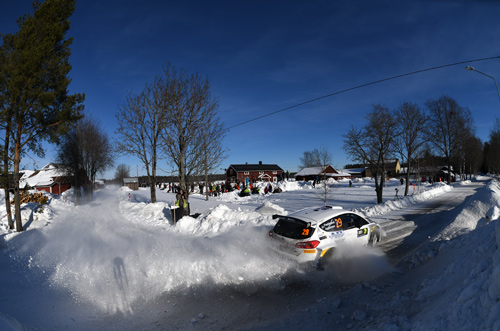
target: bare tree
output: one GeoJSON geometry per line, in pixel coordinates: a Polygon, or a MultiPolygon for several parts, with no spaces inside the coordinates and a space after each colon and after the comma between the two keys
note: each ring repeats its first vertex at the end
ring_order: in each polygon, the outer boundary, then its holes
{"type": "Polygon", "coordinates": [[[169,96],[163,94],[164,80],[158,75],[152,85],[146,85],[145,89],[138,95],[129,94],[124,104],[120,106],[116,116],[119,126],[116,132],[115,144],[116,152],[123,155],[132,155],[138,157],[145,167],[150,185],[150,192],[152,204],[156,202],[156,174],[158,161],[161,157],[161,143],[160,134],[164,129],[167,105],[170,101],[169,96]]]}
{"type": "Polygon", "coordinates": [[[328,205],[327,204],[327,201],[330,191],[326,174],[326,169],[332,162],[332,156],[328,149],[325,148],[325,147],[321,147],[319,151],[317,149],[313,150],[318,152],[318,158],[322,172],[323,182],[322,180],[323,194],[323,198],[324,206],[328,205]]]}
{"type": "Polygon", "coordinates": [[[119,164],[116,168],[114,176],[115,181],[116,181],[119,183],[123,184],[123,179],[125,178],[129,178],[130,176],[130,166],[129,166],[125,164],[119,164]]]}
{"type": "Polygon", "coordinates": [[[460,151],[460,147],[463,142],[462,137],[471,130],[470,125],[470,112],[459,106],[455,100],[447,96],[443,96],[435,100],[427,100],[426,105],[430,113],[431,135],[432,142],[434,146],[445,158],[449,173],[447,180],[448,184],[451,182],[452,160],[454,153],[460,151]]]}
{"type": "Polygon", "coordinates": [[[203,132],[199,137],[202,141],[196,145],[201,144],[202,148],[201,152],[203,161],[202,168],[200,173],[204,174],[206,190],[205,191],[205,200],[209,201],[208,176],[209,172],[216,170],[227,156],[227,152],[222,143],[226,131],[224,129],[219,117],[213,116],[208,118],[202,130],[203,132]]]}
{"type": "Polygon", "coordinates": [[[84,118],[78,122],[77,127],[61,138],[63,142],[59,145],[57,155],[58,161],[64,168],[68,174],[73,177],[75,187],[83,187],[85,192],[91,195],[93,194],[95,179],[97,173],[103,172],[113,165],[113,148],[107,136],[92,118],[84,118]]]}
{"type": "Polygon", "coordinates": [[[210,91],[210,84],[208,79],[202,79],[197,73],[189,75],[183,70],[178,71],[169,64],[163,71],[162,89],[163,95],[167,102],[167,108],[164,115],[167,123],[162,135],[164,151],[171,165],[177,169],[181,188],[187,193],[192,175],[199,173],[201,169],[210,169],[220,161],[220,155],[208,155],[207,152],[214,151],[222,142],[224,133],[219,125],[217,112],[218,106],[217,100],[212,97],[210,91]],[[206,159],[213,159],[210,165],[206,159]],[[206,127],[209,122],[210,127],[206,127]]]}
{"type": "Polygon", "coordinates": [[[392,113],[386,107],[379,105],[374,105],[372,111],[368,114],[366,118],[368,122],[363,128],[358,130],[353,127],[344,135],[344,149],[349,156],[354,160],[366,164],[374,177],[375,181],[375,187],[377,198],[377,203],[383,203],[383,189],[386,173],[386,160],[390,154],[393,147],[396,122],[392,113]]]}
{"type": "Polygon", "coordinates": [[[471,135],[466,138],[465,145],[464,170],[465,175],[469,174],[469,178],[472,178],[472,175],[477,173],[480,169],[483,158],[483,144],[479,138],[474,135],[471,135]]]}
{"type": "Polygon", "coordinates": [[[75,128],[62,137],[57,150],[57,161],[62,167],[66,175],[72,177],[72,184],[74,188],[75,198],[75,204],[79,203],[81,199],[81,192],[80,188],[84,186],[86,182],[85,175],[85,171],[83,168],[83,161],[78,133],[77,129],[75,128]]]}
{"type": "Polygon", "coordinates": [[[400,105],[395,113],[396,121],[394,146],[395,144],[395,150],[401,158],[401,162],[408,165],[406,174],[405,189],[404,196],[408,195],[410,179],[410,170],[416,168],[418,158],[422,155],[425,145],[429,140],[429,133],[426,126],[428,119],[424,112],[415,104],[409,102],[405,102],[400,105]]]}
{"type": "Polygon", "coordinates": [[[486,154],[486,158],[487,168],[488,172],[494,174],[500,174],[500,121],[497,117],[493,129],[490,131],[488,143],[485,149],[486,154]]]}
{"type": "Polygon", "coordinates": [[[311,151],[304,151],[303,155],[300,159],[299,169],[300,168],[302,169],[312,167],[317,167],[321,166],[321,154],[320,150],[316,149],[315,149],[311,151]]]}
{"type": "Polygon", "coordinates": [[[466,108],[462,108],[462,112],[461,116],[458,120],[458,135],[457,144],[456,148],[452,152],[452,163],[455,167],[460,175],[461,179],[465,179],[468,170],[467,166],[471,162],[467,159],[472,155],[477,155],[474,151],[470,150],[475,144],[474,140],[475,136],[475,130],[473,120],[471,113],[469,109],[465,107],[466,108]]]}
{"type": "MultiPolygon", "coordinates": [[[[90,183],[94,184],[98,173],[102,173],[114,165],[114,158],[113,147],[107,135],[97,123],[95,120],[88,118],[84,118],[77,128],[79,139],[81,146],[83,166],[87,177],[90,181],[90,183]]],[[[90,191],[92,194],[94,187],[90,191]]]]}

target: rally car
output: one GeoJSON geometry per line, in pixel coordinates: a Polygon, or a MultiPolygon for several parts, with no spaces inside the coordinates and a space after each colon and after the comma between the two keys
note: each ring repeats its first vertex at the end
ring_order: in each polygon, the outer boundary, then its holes
{"type": "Polygon", "coordinates": [[[275,240],[275,245],[280,252],[300,262],[313,262],[318,268],[322,268],[326,258],[334,253],[335,248],[342,243],[362,245],[375,245],[381,240],[381,230],[380,225],[367,219],[359,213],[342,209],[341,207],[324,206],[326,207],[309,208],[298,211],[285,216],[273,215],[273,219],[278,219],[277,223],[269,233],[270,237],[275,240]]]}

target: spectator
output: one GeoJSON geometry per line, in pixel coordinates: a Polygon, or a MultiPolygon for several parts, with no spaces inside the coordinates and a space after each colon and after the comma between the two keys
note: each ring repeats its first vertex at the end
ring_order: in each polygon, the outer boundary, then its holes
{"type": "Polygon", "coordinates": [[[176,200],[175,205],[179,207],[180,212],[178,213],[182,216],[180,217],[189,215],[188,204],[188,195],[181,189],[179,189],[179,191],[176,195],[176,200]]]}

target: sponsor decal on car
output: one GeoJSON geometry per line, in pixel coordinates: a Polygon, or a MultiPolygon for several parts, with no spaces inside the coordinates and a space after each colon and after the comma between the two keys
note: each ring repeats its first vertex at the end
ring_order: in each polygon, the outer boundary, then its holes
{"type": "Polygon", "coordinates": [[[337,232],[333,232],[330,236],[330,238],[334,239],[338,239],[344,237],[344,235],[345,235],[343,231],[335,231],[337,232]]]}
{"type": "Polygon", "coordinates": [[[359,229],[357,232],[357,236],[360,237],[364,236],[368,234],[368,228],[362,228],[364,229],[359,229]]]}

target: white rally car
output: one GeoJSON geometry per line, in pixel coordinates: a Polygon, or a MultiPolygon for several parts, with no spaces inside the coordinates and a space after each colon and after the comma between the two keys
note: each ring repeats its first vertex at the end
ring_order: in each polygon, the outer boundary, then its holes
{"type": "Polygon", "coordinates": [[[279,251],[289,257],[300,262],[314,262],[318,268],[322,268],[323,263],[326,258],[334,253],[335,247],[343,243],[365,245],[374,245],[380,241],[381,237],[381,229],[379,224],[368,220],[363,216],[356,212],[345,210],[340,207],[324,206],[326,207],[309,208],[298,211],[285,216],[275,215],[272,217],[279,220],[269,234],[271,238],[275,240],[279,251]]]}

